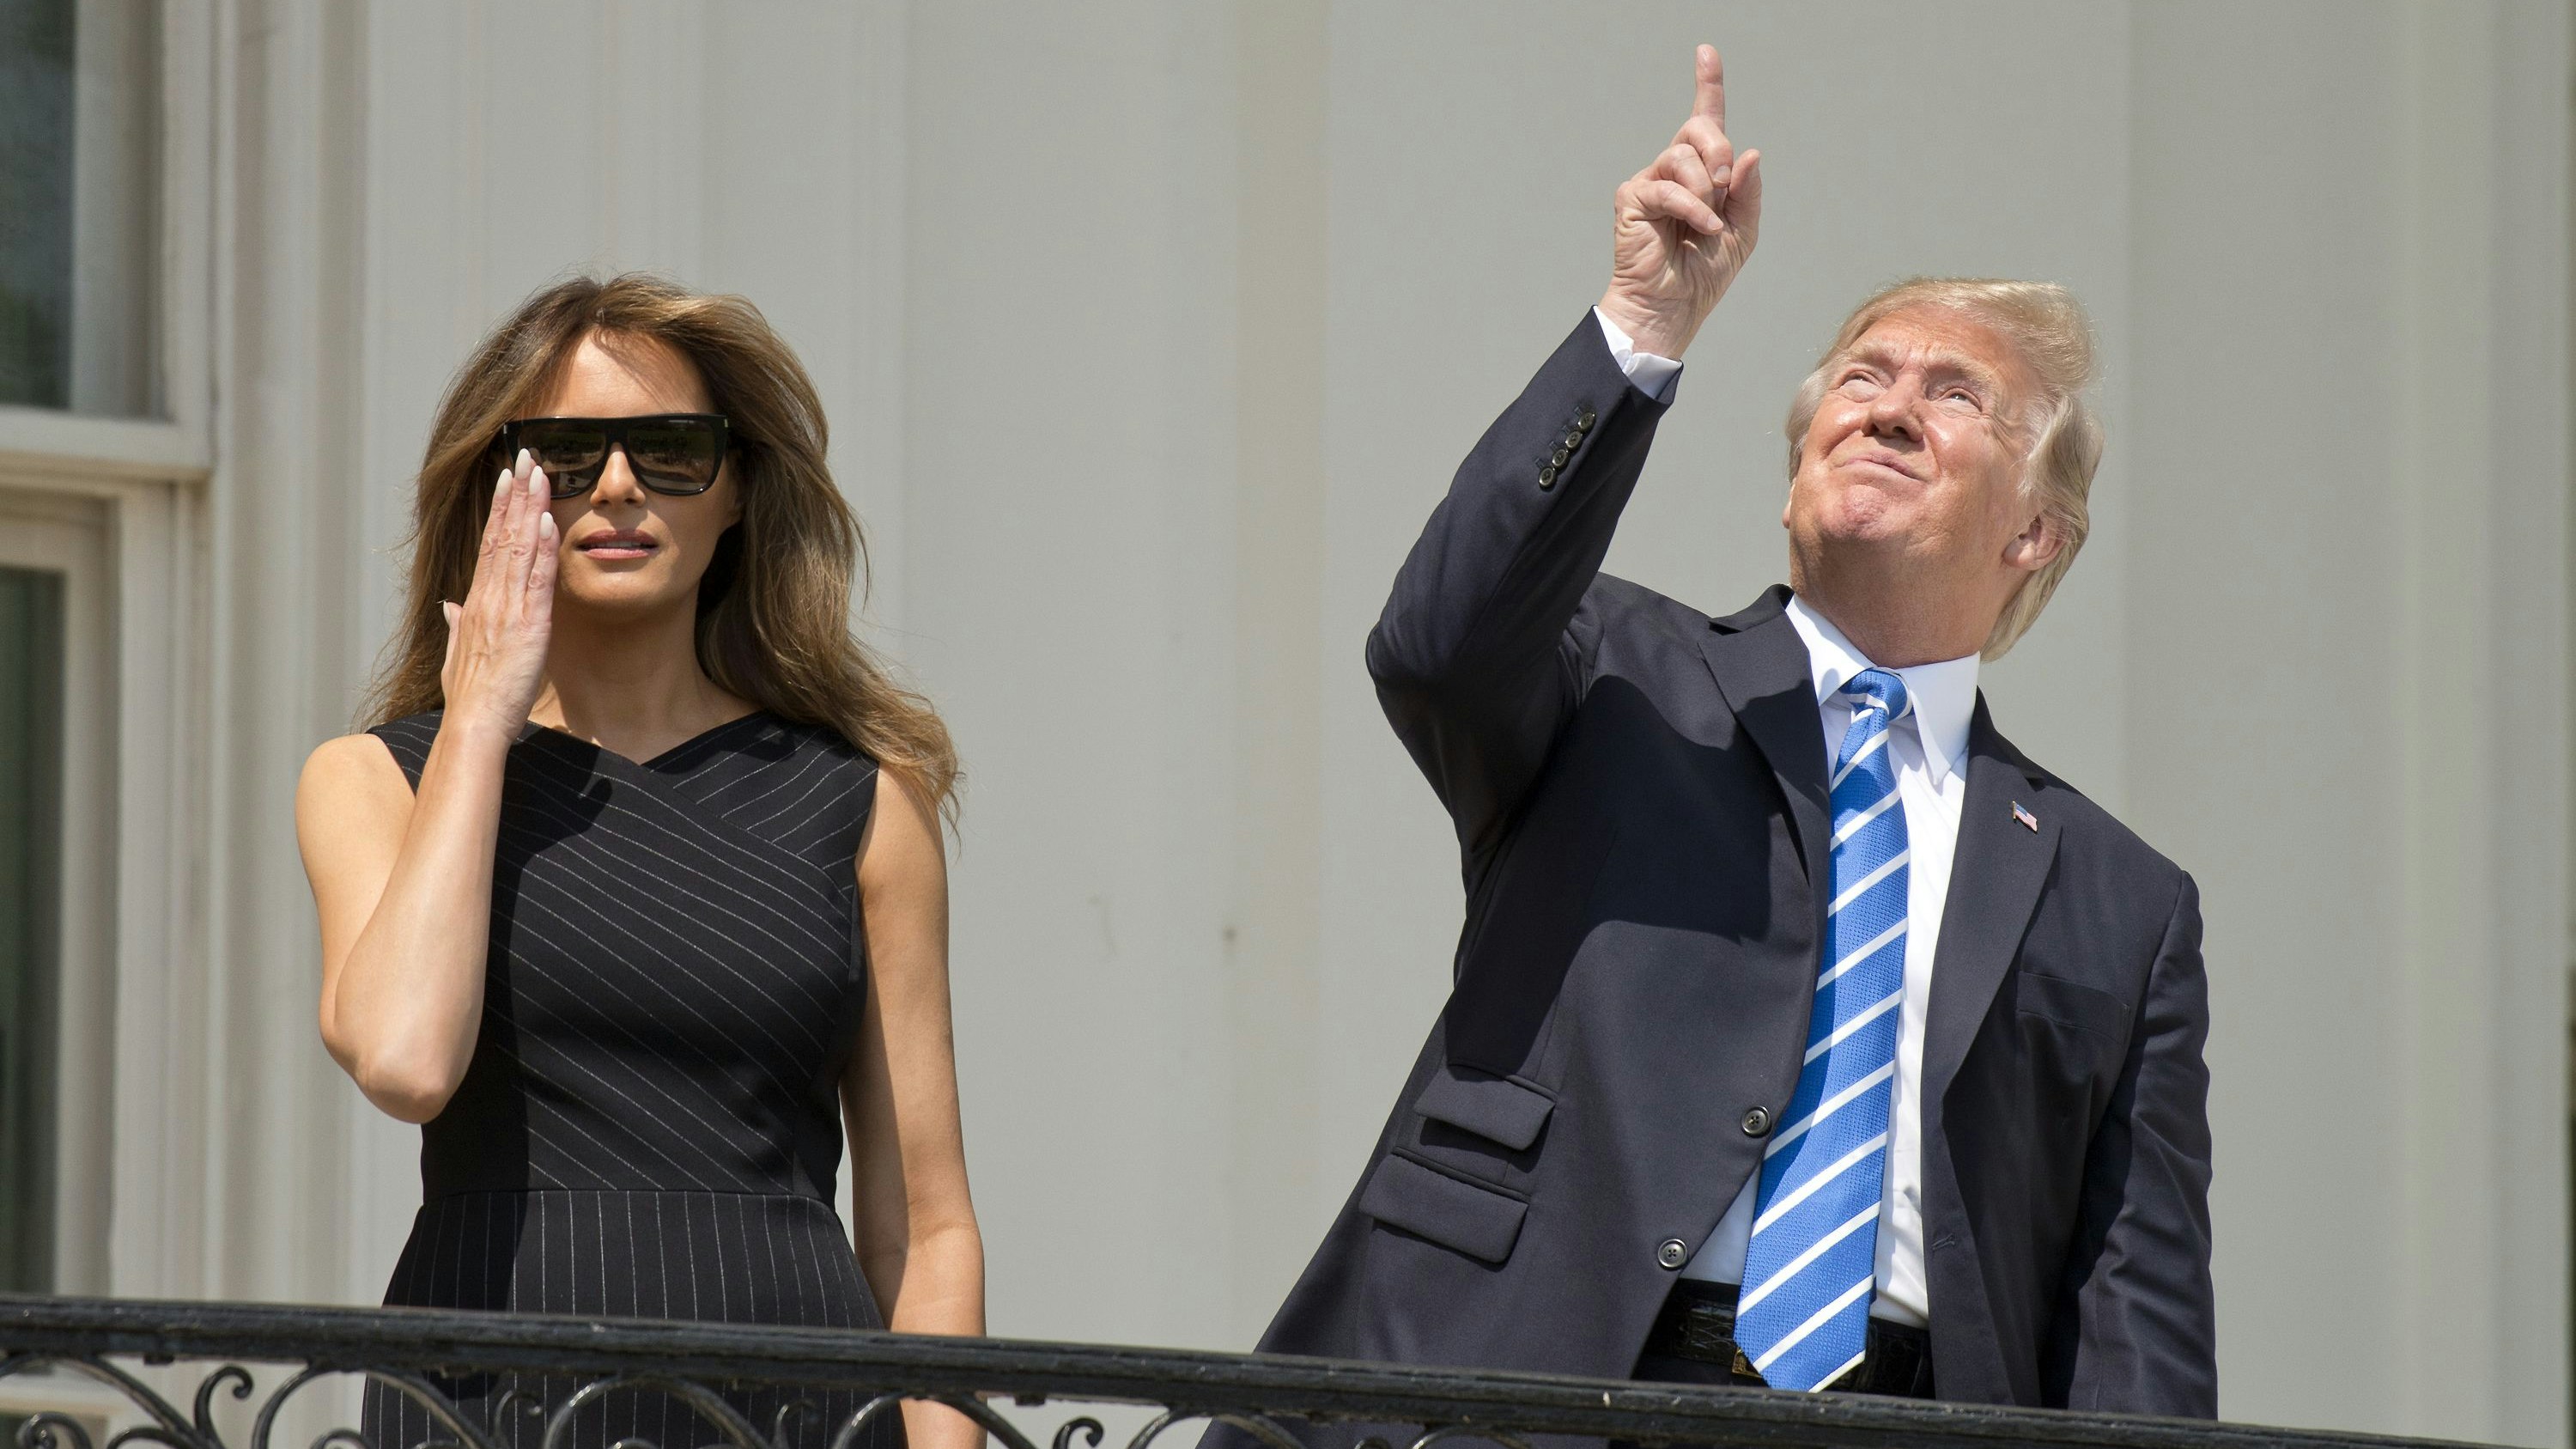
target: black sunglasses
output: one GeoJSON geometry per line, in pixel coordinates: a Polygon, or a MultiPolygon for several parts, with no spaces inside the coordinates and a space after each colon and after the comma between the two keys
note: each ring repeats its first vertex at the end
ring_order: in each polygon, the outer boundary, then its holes
{"type": "Polygon", "coordinates": [[[686,496],[703,493],[714,484],[729,446],[729,422],[723,415],[677,413],[613,418],[529,418],[503,423],[496,442],[505,467],[511,466],[522,447],[548,475],[553,498],[572,497],[595,485],[613,447],[623,447],[631,470],[641,486],[663,495],[686,496]]]}

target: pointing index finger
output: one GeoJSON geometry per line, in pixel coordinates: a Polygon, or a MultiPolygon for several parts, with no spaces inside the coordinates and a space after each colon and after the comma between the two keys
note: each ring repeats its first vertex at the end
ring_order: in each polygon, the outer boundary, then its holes
{"type": "Polygon", "coordinates": [[[1725,117],[1725,98],[1721,58],[1713,46],[1701,44],[1696,51],[1696,89],[1694,115],[1712,119],[1723,129],[1725,117]]]}

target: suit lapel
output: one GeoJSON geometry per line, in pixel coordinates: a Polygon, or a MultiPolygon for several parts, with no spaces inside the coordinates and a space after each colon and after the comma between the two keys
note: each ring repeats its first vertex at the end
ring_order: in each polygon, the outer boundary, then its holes
{"type": "Polygon", "coordinates": [[[1828,880],[1826,854],[1830,818],[1825,755],[1812,671],[1804,645],[1783,612],[1789,591],[1776,585],[1742,613],[1714,620],[1702,640],[1703,654],[1720,690],[1773,771],[1787,802],[1811,884],[1828,880]]]}
{"type": "Polygon", "coordinates": [[[2061,829],[2052,811],[2039,807],[2032,779],[1994,728],[1981,694],[1971,725],[1966,793],[1933,971],[1922,1066],[1923,1101],[1938,1104],[1957,1072],[2017,951],[2053,862],[2061,829]],[[2015,815],[2017,807],[2036,822],[2036,830],[2015,815]]]}

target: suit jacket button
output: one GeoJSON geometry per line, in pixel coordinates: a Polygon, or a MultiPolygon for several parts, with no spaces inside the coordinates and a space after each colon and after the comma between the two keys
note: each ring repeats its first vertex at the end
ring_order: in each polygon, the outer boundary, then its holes
{"type": "Polygon", "coordinates": [[[1550,457],[1550,466],[1562,468],[1570,457],[1570,449],[1560,447],[1550,457]]]}
{"type": "Polygon", "coordinates": [[[1759,1138],[1768,1134],[1772,1124],[1772,1116],[1766,1107],[1756,1106],[1746,1112],[1741,1122],[1742,1131],[1749,1137],[1759,1138]]]}
{"type": "Polygon", "coordinates": [[[1593,409],[1586,408],[1577,417],[1575,426],[1578,430],[1588,432],[1595,424],[1597,416],[1593,409]]]}
{"type": "Polygon", "coordinates": [[[1554,464],[1541,467],[1538,475],[1539,487],[1544,491],[1552,488],[1557,476],[1557,468],[1554,464]]]}
{"type": "Polygon", "coordinates": [[[1667,1270],[1676,1270],[1685,1265],[1689,1256],[1687,1245],[1679,1238],[1665,1240],[1657,1249],[1657,1263],[1667,1270]]]}
{"type": "Polygon", "coordinates": [[[1579,446],[1584,438],[1581,430],[1569,430],[1561,440],[1561,444],[1564,449],[1571,450],[1579,446]]]}

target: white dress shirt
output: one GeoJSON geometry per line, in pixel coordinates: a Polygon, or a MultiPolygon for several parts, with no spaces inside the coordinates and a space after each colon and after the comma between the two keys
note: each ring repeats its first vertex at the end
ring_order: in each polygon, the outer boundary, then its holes
{"type": "MultiPolygon", "coordinates": [[[[1928,1323],[1921,1198],[1921,1066],[1931,979],[1966,787],[1967,741],[1976,699],[1979,659],[1974,656],[1893,670],[1904,683],[1912,710],[1891,728],[1889,742],[1908,839],[1908,920],[1889,1151],[1877,1237],[1873,1316],[1919,1326],[1928,1323]]],[[[1817,696],[1824,760],[1834,759],[1853,713],[1839,691],[1853,676],[1874,666],[1827,620],[1793,596],[1785,612],[1804,643],[1817,696]]],[[[1760,1184],[1757,1171],[1681,1275],[1725,1284],[1741,1282],[1760,1184]]],[[[1680,366],[1675,360],[1636,351],[1627,335],[1603,316],[1599,323],[1623,372],[1648,395],[1663,396],[1680,366]]]]}

